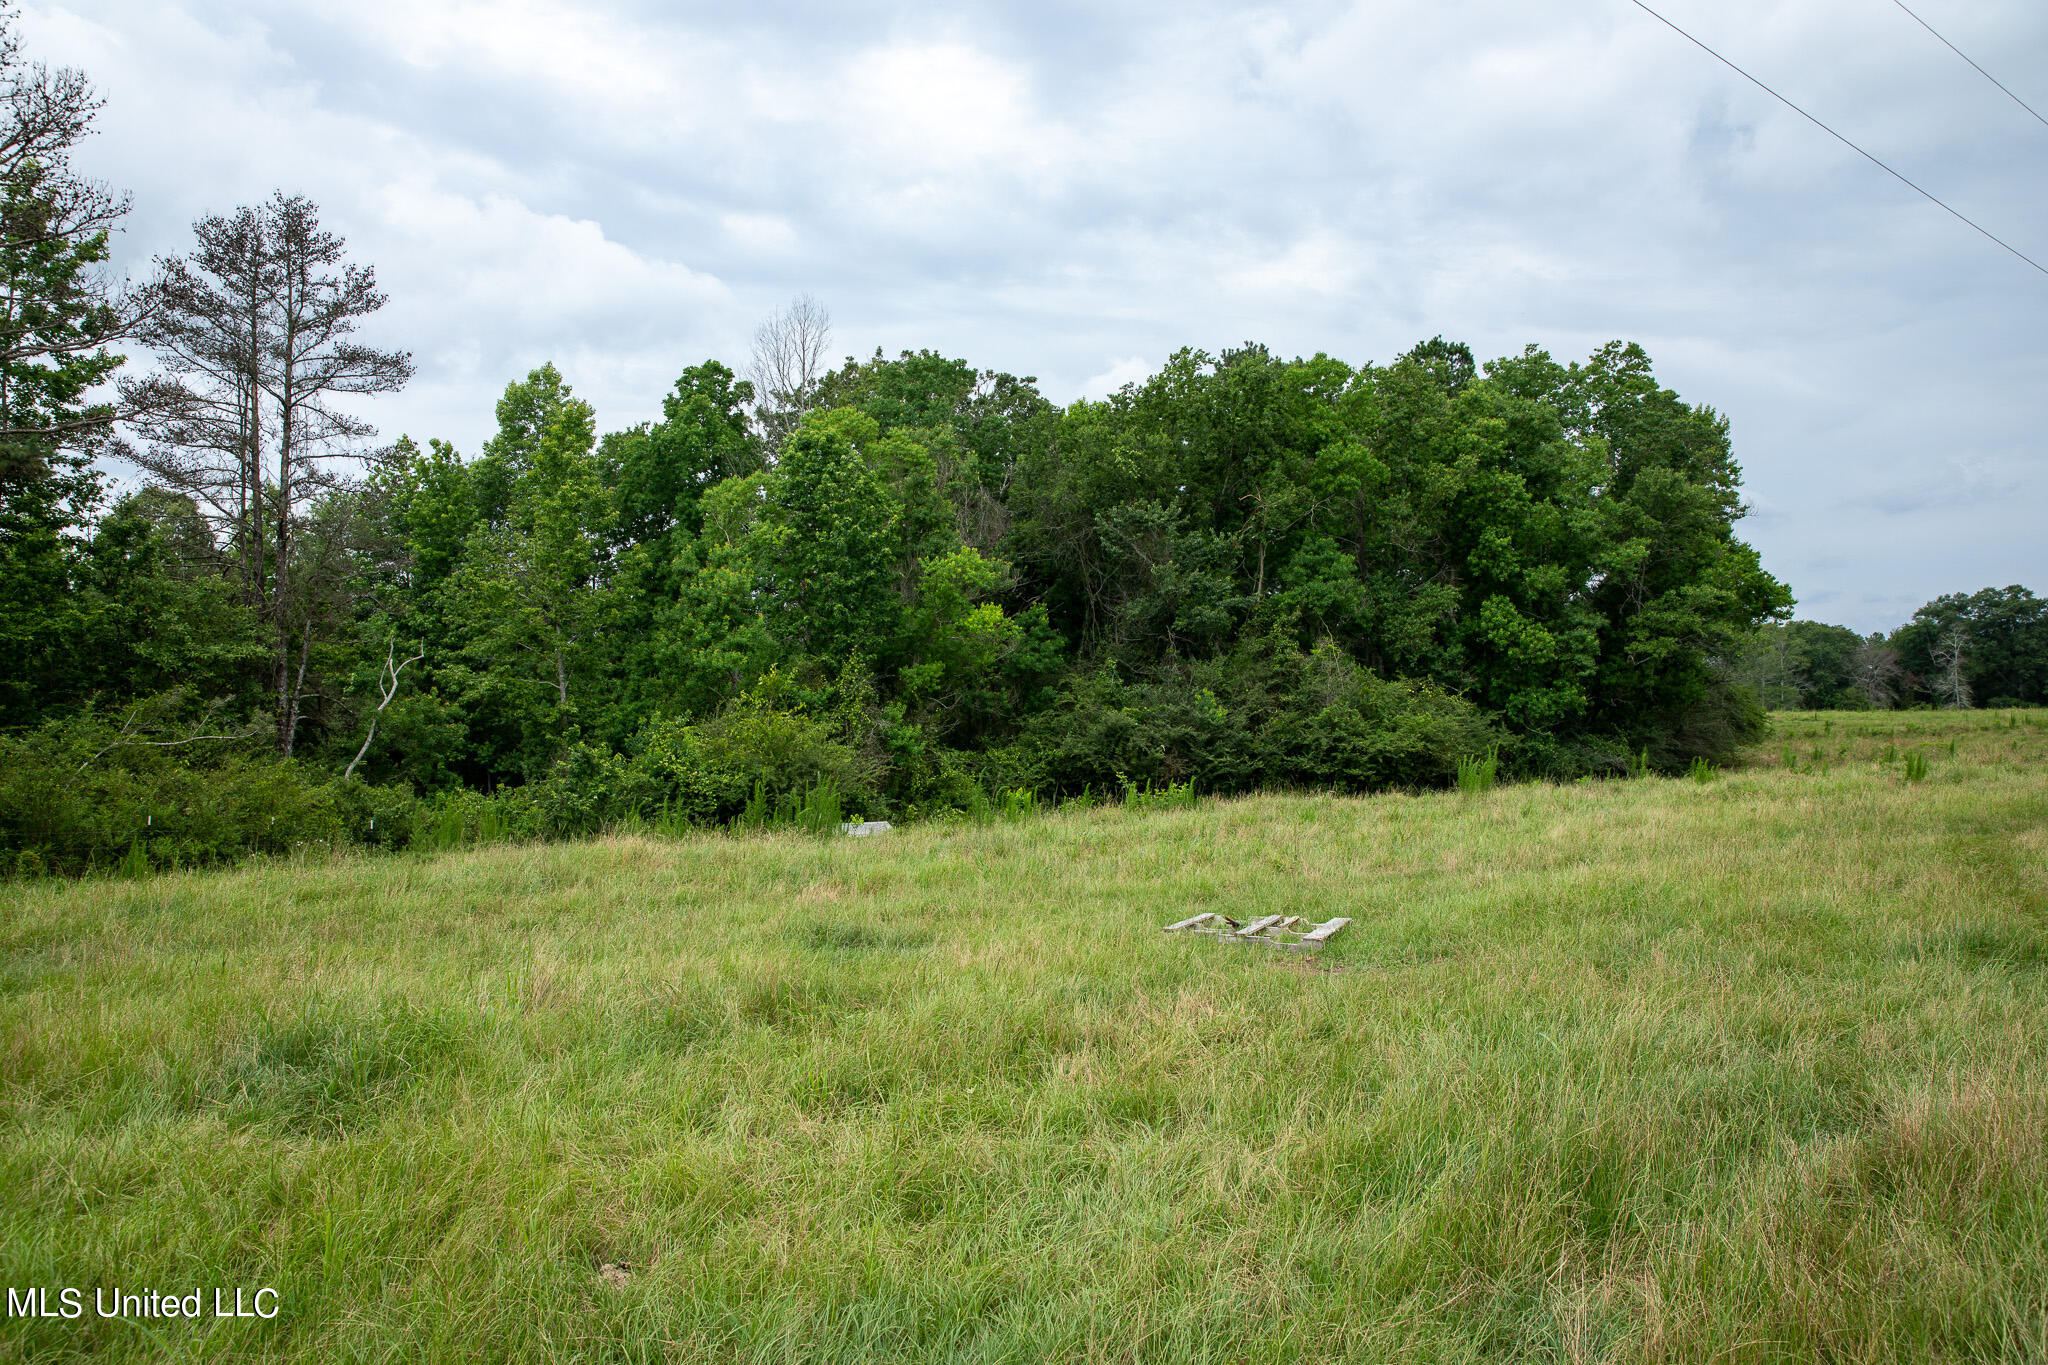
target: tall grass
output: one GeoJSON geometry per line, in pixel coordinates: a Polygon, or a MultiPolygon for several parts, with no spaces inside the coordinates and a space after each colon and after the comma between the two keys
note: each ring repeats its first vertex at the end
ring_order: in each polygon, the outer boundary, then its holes
{"type": "MultiPolygon", "coordinates": [[[[1827,717],[1851,753],[1825,775],[1763,760],[1691,782],[1529,784],[1474,802],[1451,794],[1193,799],[908,826],[885,839],[617,835],[577,844],[509,843],[0,888],[0,1274],[10,1285],[276,1286],[285,1311],[275,1322],[0,1319],[5,1358],[453,1361],[2017,1361],[2048,1360],[2048,730],[1968,714],[1827,717]],[[1354,919],[1316,960],[1222,950],[1159,927],[1204,910],[1354,919]],[[1938,781],[1909,786],[1878,762],[1889,726],[1908,752],[1957,740],[1938,781]]],[[[1823,718],[1791,715],[1776,742],[1806,745],[1823,718]]]]}
{"type": "Polygon", "coordinates": [[[1496,784],[1499,766],[1498,749],[1493,747],[1484,756],[1468,756],[1458,760],[1456,770],[1456,787],[1461,793],[1474,794],[1493,790],[1496,784]]]}

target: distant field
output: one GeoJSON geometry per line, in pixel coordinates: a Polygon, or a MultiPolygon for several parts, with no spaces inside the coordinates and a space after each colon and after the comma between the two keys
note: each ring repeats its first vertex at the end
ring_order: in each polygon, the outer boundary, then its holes
{"type": "Polygon", "coordinates": [[[2048,1360],[2048,712],[1784,716],[1747,766],[1705,782],[1663,779],[1365,799],[1270,797],[908,829],[877,839],[632,838],[0,889],[0,1276],[9,1287],[82,1287],[83,1319],[0,1320],[0,1359],[576,1361],[2048,1360]],[[1159,933],[1204,908],[1357,920],[1315,961],[1159,933]],[[96,1319],[93,1289],[278,1289],[277,1319],[96,1319]]]}

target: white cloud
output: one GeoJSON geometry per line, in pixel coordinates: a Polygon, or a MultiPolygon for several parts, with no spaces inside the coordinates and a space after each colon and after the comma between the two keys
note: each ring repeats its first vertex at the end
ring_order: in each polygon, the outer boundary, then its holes
{"type": "Polygon", "coordinates": [[[361,30],[407,64],[428,73],[456,72],[469,77],[484,72],[608,107],[641,107],[678,96],[681,86],[654,36],[589,6],[534,0],[352,0],[347,5],[317,4],[312,10],[361,30]]]}
{"type": "Polygon", "coordinates": [[[1099,400],[1115,393],[1127,384],[1142,383],[1157,367],[1142,357],[1132,356],[1111,361],[1105,369],[1082,383],[1075,397],[1099,400]]]}

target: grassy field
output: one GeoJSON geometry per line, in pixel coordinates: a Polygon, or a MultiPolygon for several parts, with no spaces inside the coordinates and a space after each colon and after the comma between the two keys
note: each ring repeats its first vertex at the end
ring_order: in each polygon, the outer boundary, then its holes
{"type": "Polygon", "coordinates": [[[0,1320],[0,1359],[596,1361],[2048,1360],[2048,713],[1785,716],[1746,767],[1717,776],[1376,798],[1264,797],[1145,812],[1104,809],[824,843],[795,836],[626,839],[0,888],[0,1265],[6,1285],[83,1288],[84,1318],[0,1320]],[[1317,960],[1160,934],[1162,924],[1207,909],[1356,919],[1317,960]],[[112,1290],[277,1289],[276,1319],[100,1320],[93,1291],[112,1290]]]}

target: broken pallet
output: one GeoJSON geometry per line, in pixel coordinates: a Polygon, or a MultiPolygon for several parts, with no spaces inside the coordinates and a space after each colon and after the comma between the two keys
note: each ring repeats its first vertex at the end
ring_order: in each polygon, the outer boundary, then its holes
{"type": "Polygon", "coordinates": [[[1352,921],[1347,917],[1338,917],[1317,925],[1297,916],[1268,915],[1244,924],[1216,912],[1208,912],[1165,926],[1165,932],[1188,932],[1215,936],[1219,941],[1241,944],[1257,944],[1300,951],[1318,950],[1352,921]]]}

